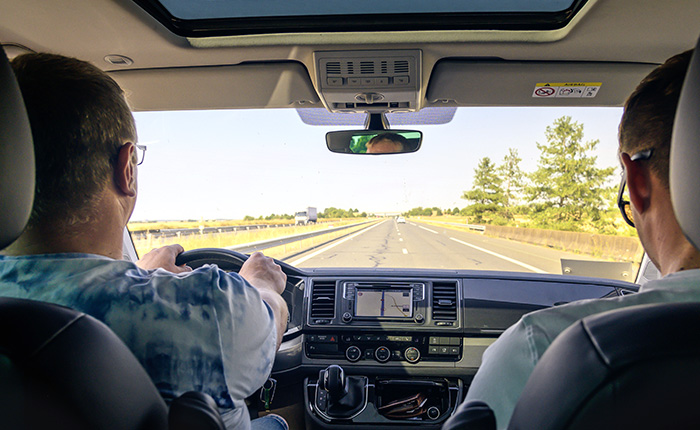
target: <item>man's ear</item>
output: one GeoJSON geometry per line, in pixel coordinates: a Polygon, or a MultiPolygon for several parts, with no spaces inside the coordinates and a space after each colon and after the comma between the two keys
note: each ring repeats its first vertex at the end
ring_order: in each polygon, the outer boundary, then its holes
{"type": "Polygon", "coordinates": [[[119,150],[117,161],[114,174],[115,176],[115,184],[118,190],[130,197],[135,197],[136,193],[136,167],[133,161],[135,147],[133,143],[130,142],[123,145],[119,150]]]}
{"type": "Polygon", "coordinates": [[[651,181],[649,175],[649,169],[645,163],[636,162],[631,160],[629,154],[625,153],[620,153],[621,159],[625,167],[625,172],[627,181],[627,185],[630,197],[630,201],[638,213],[644,213],[649,207],[651,196],[651,181]]]}

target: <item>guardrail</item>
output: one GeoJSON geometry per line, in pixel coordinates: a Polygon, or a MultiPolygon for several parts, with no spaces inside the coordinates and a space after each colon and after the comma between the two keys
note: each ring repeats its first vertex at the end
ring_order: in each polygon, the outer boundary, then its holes
{"type": "Polygon", "coordinates": [[[374,222],[375,221],[366,221],[362,222],[338,227],[329,228],[329,229],[293,235],[262,241],[254,242],[226,247],[226,249],[233,250],[244,253],[248,253],[258,251],[277,246],[280,246],[309,238],[347,229],[350,228],[374,222]]]}
{"type": "Polygon", "coordinates": [[[293,227],[296,225],[291,223],[289,224],[263,224],[241,225],[215,227],[193,228],[167,229],[134,230],[130,232],[133,238],[143,239],[150,234],[153,238],[178,237],[197,234],[225,233],[230,232],[265,229],[268,228],[293,227]]]}

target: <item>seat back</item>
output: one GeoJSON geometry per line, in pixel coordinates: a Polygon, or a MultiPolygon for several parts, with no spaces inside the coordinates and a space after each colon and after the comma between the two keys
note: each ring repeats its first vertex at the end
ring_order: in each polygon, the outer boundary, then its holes
{"type": "Polygon", "coordinates": [[[543,355],[529,379],[511,418],[508,430],[615,429],[625,428],[644,429],[671,428],[675,429],[696,428],[700,422],[700,408],[696,407],[700,395],[700,303],[669,303],[628,307],[587,317],[568,328],[556,339],[543,355]]]}
{"type": "Polygon", "coordinates": [[[675,214],[681,228],[688,239],[696,248],[700,249],[700,52],[700,39],[691,60],[681,93],[674,123],[670,156],[669,176],[671,196],[675,214]]]}
{"type": "Polygon", "coordinates": [[[22,299],[0,298],[0,395],[0,427],[4,429],[61,429],[158,430],[167,428],[167,408],[149,377],[128,348],[107,326],[92,317],[62,306],[22,299]]]}
{"type": "Polygon", "coordinates": [[[24,229],[30,214],[34,197],[35,173],[34,152],[31,131],[23,100],[13,73],[4,51],[0,48],[0,170],[0,231],[0,249],[4,248],[15,240],[24,229]]]}

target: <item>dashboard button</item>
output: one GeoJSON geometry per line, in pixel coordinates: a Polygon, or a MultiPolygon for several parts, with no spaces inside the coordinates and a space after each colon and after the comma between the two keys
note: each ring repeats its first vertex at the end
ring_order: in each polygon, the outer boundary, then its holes
{"type": "Polygon", "coordinates": [[[452,346],[452,347],[449,348],[449,354],[452,355],[458,356],[460,348],[452,346]]]}
{"type": "Polygon", "coordinates": [[[449,347],[445,346],[438,346],[439,354],[444,355],[450,354],[449,353],[449,347]]]}
{"type": "Polygon", "coordinates": [[[440,338],[439,339],[439,344],[442,345],[450,345],[450,338],[442,337],[440,338]]]}
{"type": "Polygon", "coordinates": [[[460,338],[455,337],[451,337],[450,339],[449,337],[449,345],[459,346],[460,344],[460,338]]]}
{"type": "Polygon", "coordinates": [[[351,322],[353,318],[352,319],[352,315],[348,312],[345,312],[342,316],[342,322],[347,323],[351,322]]]}
{"type": "Polygon", "coordinates": [[[439,347],[437,346],[429,346],[429,354],[438,354],[439,352],[439,347]]]}
{"type": "Polygon", "coordinates": [[[356,346],[351,346],[346,349],[345,355],[348,360],[352,362],[356,362],[360,359],[362,354],[360,349],[356,346]]]}
{"type": "Polygon", "coordinates": [[[419,361],[420,357],[420,352],[417,348],[413,347],[410,347],[405,350],[404,355],[407,361],[411,363],[415,363],[419,361]]]}
{"type": "Polygon", "coordinates": [[[382,363],[386,362],[390,359],[391,355],[391,352],[387,347],[383,346],[379,346],[375,351],[375,356],[376,360],[382,363]]]}
{"type": "Polygon", "coordinates": [[[441,338],[432,336],[430,337],[429,338],[429,344],[432,345],[436,345],[440,344],[440,339],[441,338]]]}

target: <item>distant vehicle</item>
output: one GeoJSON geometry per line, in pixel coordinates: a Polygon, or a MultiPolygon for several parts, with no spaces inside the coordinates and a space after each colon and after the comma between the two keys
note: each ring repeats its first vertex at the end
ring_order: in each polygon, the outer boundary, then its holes
{"type": "Polygon", "coordinates": [[[309,223],[313,223],[317,222],[317,209],[314,207],[309,207],[305,210],[307,211],[295,212],[295,225],[308,225],[309,223]]]}
{"type": "Polygon", "coordinates": [[[406,221],[404,217],[399,216],[398,218],[397,216],[396,222],[399,223],[406,223],[406,221]]]}

